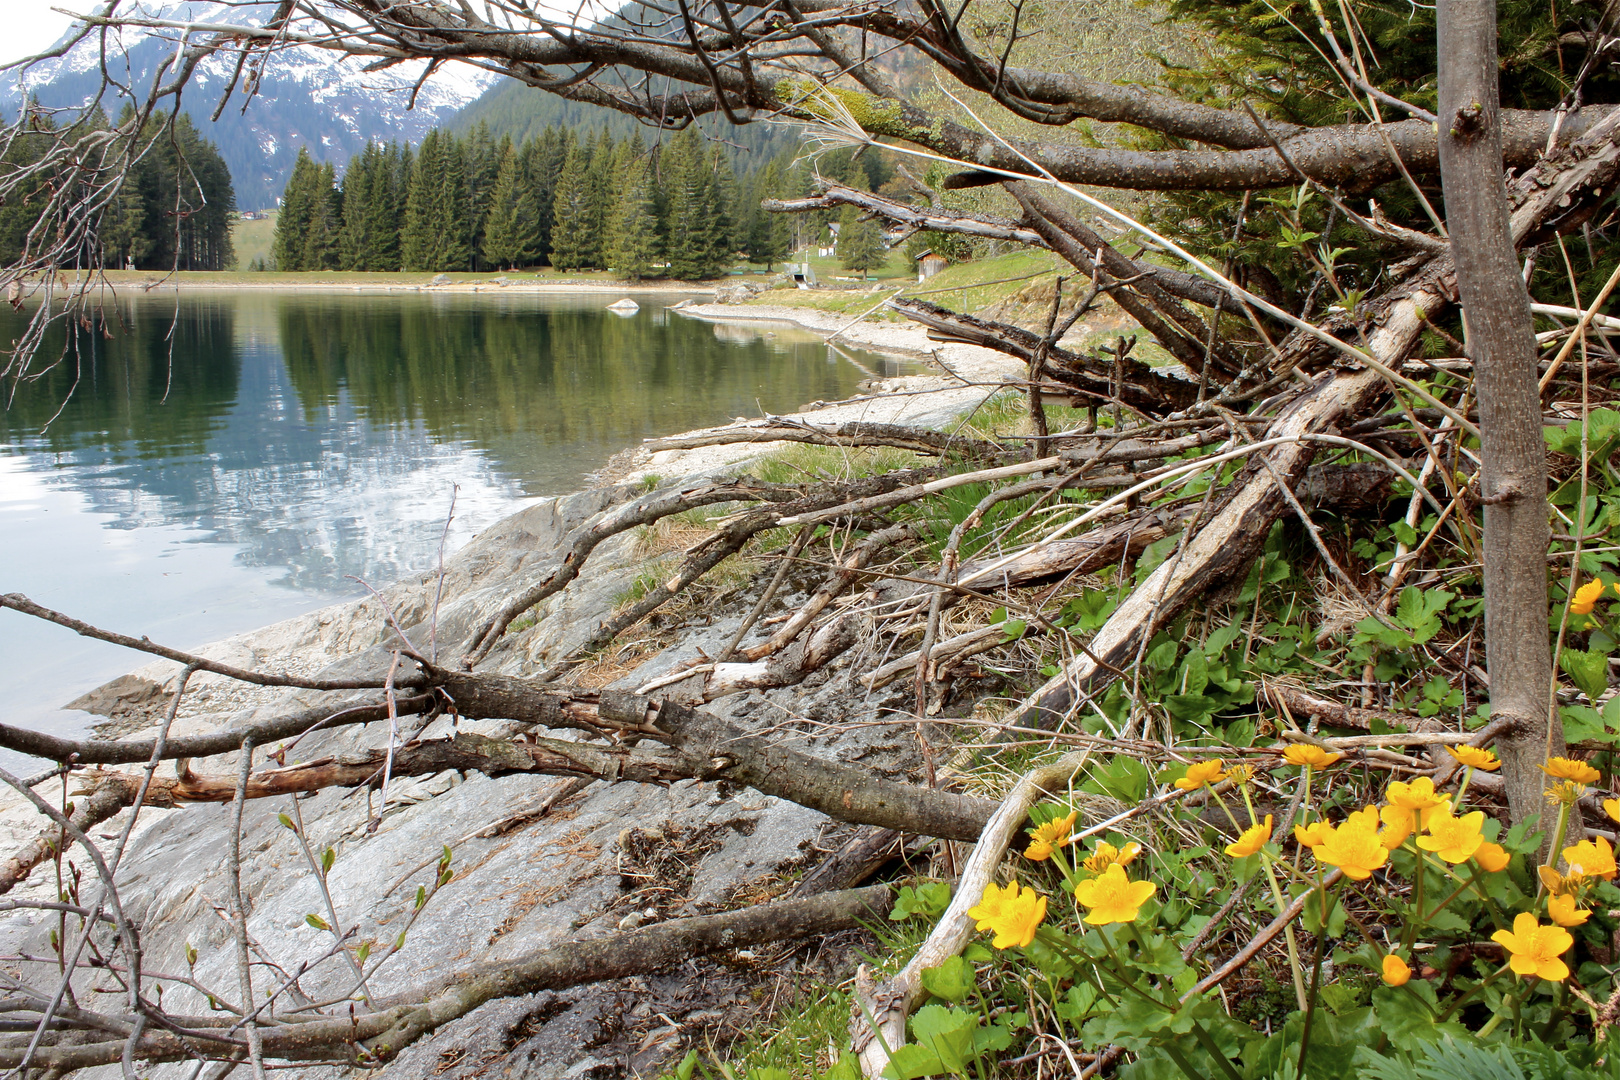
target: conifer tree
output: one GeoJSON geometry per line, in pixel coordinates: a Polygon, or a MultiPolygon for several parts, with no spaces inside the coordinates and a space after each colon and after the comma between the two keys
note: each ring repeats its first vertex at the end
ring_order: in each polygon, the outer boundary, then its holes
{"type": "Polygon", "coordinates": [[[369,231],[371,220],[367,205],[371,196],[377,149],[375,144],[368,142],[362,152],[351,156],[341,184],[343,195],[343,217],[339,228],[337,245],[339,268],[345,271],[363,271],[368,269],[371,246],[369,231]]]}
{"type": "Polygon", "coordinates": [[[888,257],[881,230],[871,218],[862,216],[852,207],[846,207],[841,217],[841,226],[837,252],[845,269],[860,270],[864,279],[868,270],[886,265],[888,257]]]}
{"type": "Polygon", "coordinates": [[[712,201],[701,143],[695,130],[688,128],[673,139],[663,157],[662,170],[667,199],[665,242],[671,276],[683,280],[695,280],[708,276],[712,259],[707,227],[704,218],[712,201]]]}
{"type": "Polygon", "coordinates": [[[440,133],[435,128],[425,136],[411,168],[400,240],[401,266],[406,271],[424,271],[429,269],[436,257],[433,214],[436,174],[442,169],[440,133]]]}
{"type": "Polygon", "coordinates": [[[569,134],[568,148],[553,200],[553,219],[551,264],[558,269],[574,269],[594,267],[600,264],[600,230],[595,212],[596,197],[593,188],[590,148],[576,140],[569,134]]]}
{"type": "Polygon", "coordinates": [[[509,140],[505,140],[502,158],[491,195],[488,213],[486,217],[482,245],[483,260],[490,266],[499,269],[511,269],[532,264],[538,253],[538,214],[532,190],[523,178],[521,159],[509,140]]]}
{"type": "Polygon", "coordinates": [[[437,231],[433,262],[429,269],[437,271],[468,270],[471,264],[473,235],[473,217],[466,184],[466,165],[465,148],[453,136],[445,135],[441,137],[442,163],[432,204],[432,220],[437,231]]]}
{"type": "Polygon", "coordinates": [[[613,242],[607,262],[621,275],[631,280],[638,280],[651,274],[658,256],[658,212],[649,160],[643,140],[638,132],[621,145],[617,184],[617,197],[613,209],[610,233],[613,242]]]}
{"type": "Polygon", "coordinates": [[[317,167],[310,202],[310,211],[304,235],[304,242],[300,269],[307,271],[337,269],[339,252],[337,243],[341,214],[340,194],[336,185],[334,166],[330,162],[317,167]]]}
{"type": "Polygon", "coordinates": [[[564,134],[548,125],[538,140],[534,140],[525,147],[526,178],[539,212],[538,226],[539,248],[537,255],[540,261],[549,262],[551,257],[555,194],[566,155],[566,140],[564,134]]]}
{"type": "Polygon", "coordinates": [[[756,172],[746,202],[744,223],[745,237],[742,247],[750,261],[764,264],[768,272],[774,263],[786,259],[791,250],[792,237],[790,215],[764,211],[760,205],[765,199],[783,197],[783,176],[778,162],[773,160],[756,172]]]}
{"type": "Polygon", "coordinates": [[[315,211],[318,192],[319,170],[305,148],[301,147],[284,193],[272,244],[272,255],[277,269],[283,271],[299,271],[304,269],[305,240],[311,217],[315,211]]]}

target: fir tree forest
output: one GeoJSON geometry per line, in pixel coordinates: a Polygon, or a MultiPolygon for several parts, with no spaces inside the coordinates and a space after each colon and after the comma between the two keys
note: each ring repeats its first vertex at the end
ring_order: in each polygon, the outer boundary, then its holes
{"type": "MultiPolygon", "coordinates": [[[[610,270],[631,281],[651,277],[697,280],[719,277],[741,258],[770,268],[826,225],[816,216],[770,214],[760,209],[761,200],[808,193],[812,167],[788,153],[760,161],[688,129],[665,142],[649,144],[638,131],[617,139],[607,128],[592,132],[550,126],[520,143],[505,135],[497,141],[483,124],[464,135],[434,129],[419,146],[370,144],[341,171],[301,152],[284,194],[272,250],[273,268],[282,271],[499,271],[546,264],[560,270],[610,270]]],[[[844,163],[839,170],[869,187],[883,179],[881,172],[844,163]]]]}
{"type": "MultiPolygon", "coordinates": [[[[230,228],[236,205],[231,175],[214,142],[200,135],[190,117],[181,112],[170,129],[165,114],[155,113],[144,125],[141,145],[104,218],[94,261],[113,269],[220,271],[236,263],[230,228]]],[[[15,261],[31,250],[47,249],[55,240],[54,222],[40,213],[50,187],[42,182],[24,196],[0,202],[0,260],[15,261]]],[[[34,129],[9,142],[0,165],[6,171],[25,168],[40,157],[59,135],[47,113],[33,119],[34,129]]],[[[75,127],[88,134],[110,127],[105,113],[95,109],[75,127]]],[[[120,129],[133,122],[133,111],[127,107],[119,122],[120,129]]]]}

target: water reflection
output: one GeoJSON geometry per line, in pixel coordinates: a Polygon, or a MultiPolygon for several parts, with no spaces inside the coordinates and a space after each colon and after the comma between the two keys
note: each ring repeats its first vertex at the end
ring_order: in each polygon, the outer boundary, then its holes
{"type": "Polygon", "coordinates": [[[287,295],[245,293],[188,295],[179,302],[144,296],[129,309],[124,332],[71,353],[0,415],[0,444],[78,492],[117,529],[165,524],[206,531],[214,541],[235,545],[242,565],[280,570],[291,587],[333,594],[352,591],[349,574],[381,583],[430,565],[452,485],[459,483],[457,543],[528,496],[571,490],[615,451],[657,434],[848,395],[863,373],[810,335],[723,327],[669,315],[655,296],[631,317],[612,317],[599,296],[287,295]]]}
{"type": "MultiPolygon", "coordinates": [[[[36,381],[20,386],[0,422],[0,591],[21,591],[84,618],[186,647],[262,625],[358,591],[350,575],[380,584],[432,566],[453,487],[458,487],[452,549],[532,496],[573,490],[614,452],[652,436],[849,395],[868,373],[895,374],[895,365],[870,354],[834,352],[815,336],[782,328],[716,327],[665,312],[675,296],[643,296],[639,313],[620,318],[603,310],[611,295],[286,294],[241,292],[127,298],[122,329],[106,340],[82,336],[75,350],[48,343],[62,361],[36,381]]],[[[60,731],[79,730],[87,718],[57,712],[60,703],[137,663],[128,654],[0,611],[0,651],[25,685],[10,720],[60,731]]],[[[0,341],[18,336],[24,315],[0,312],[0,341]]]]}

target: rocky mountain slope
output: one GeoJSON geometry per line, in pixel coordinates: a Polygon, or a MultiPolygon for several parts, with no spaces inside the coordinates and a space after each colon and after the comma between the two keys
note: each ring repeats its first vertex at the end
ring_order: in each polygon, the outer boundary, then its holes
{"type": "MultiPolygon", "coordinates": [[[[415,143],[431,128],[447,121],[497,80],[495,75],[467,65],[446,64],[422,86],[412,107],[411,92],[421,74],[421,64],[404,64],[386,71],[363,72],[361,63],[304,46],[278,51],[266,72],[257,95],[244,108],[241,94],[233,95],[217,122],[209,123],[239,57],[223,52],[203,61],[181,105],[220,150],[232,174],[239,209],[273,208],[302,145],[318,160],[344,163],[369,140],[402,140],[415,143]]],[[[74,107],[92,100],[101,90],[101,41],[92,35],[64,57],[40,63],[0,87],[0,105],[14,110],[26,93],[50,107],[74,107]]],[[[149,85],[155,67],[174,54],[178,30],[154,30],[146,34],[109,34],[105,45],[110,74],[135,88],[149,85]]],[[[245,6],[200,0],[147,0],[123,13],[167,20],[260,24],[274,10],[272,3],[245,6]]],[[[114,118],[126,101],[107,91],[100,103],[114,118]]]]}

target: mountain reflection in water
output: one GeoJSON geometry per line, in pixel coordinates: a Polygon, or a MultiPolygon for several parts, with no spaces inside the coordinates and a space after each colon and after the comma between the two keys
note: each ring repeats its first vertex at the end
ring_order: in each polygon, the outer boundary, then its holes
{"type": "MultiPolygon", "coordinates": [[[[833,352],[816,336],[779,327],[714,326],[664,311],[677,296],[644,295],[639,312],[624,318],[603,310],[614,295],[232,293],[124,297],[125,328],[107,340],[86,334],[64,355],[60,334],[41,355],[63,357],[49,373],[19,387],[0,424],[0,591],[23,591],[42,602],[132,633],[163,626],[168,643],[186,646],[248,629],[358,591],[354,576],[378,585],[433,566],[453,486],[458,488],[451,549],[531,497],[576,489],[615,452],[653,436],[850,395],[864,376],[897,372],[892,361],[853,351],[833,352]]],[[[140,660],[0,611],[0,646],[16,670],[35,671],[33,695],[50,708],[140,660]]],[[[0,341],[17,337],[23,315],[0,314],[0,341]]],[[[62,723],[37,712],[32,722],[62,730],[62,723]]]]}

